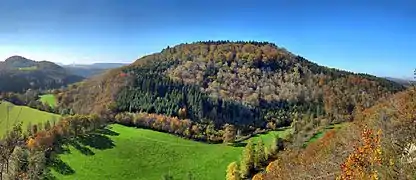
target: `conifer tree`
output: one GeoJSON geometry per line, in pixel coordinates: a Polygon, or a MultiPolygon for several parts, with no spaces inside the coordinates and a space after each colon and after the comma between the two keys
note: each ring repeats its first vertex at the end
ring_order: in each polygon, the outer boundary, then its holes
{"type": "Polygon", "coordinates": [[[279,136],[277,135],[273,138],[270,149],[270,153],[273,155],[277,153],[278,151],[278,142],[279,136]]]}
{"type": "Polygon", "coordinates": [[[240,167],[241,177],[244,178],[248,177],[254,166],[254,145],[252,141],[250,140],[245,147],[244,151],[243,149],[243,154],[240,167]]]}
{"type": "Polygon", "coordinates": [[[37,180],[42,179],[44,169],[45,169],[46,160],[45,157],[45,153],[41,151],[30,151],[28,159],[28,173],[29,179],[33,180],[37,180]]]}
{"type": "Polygon", "coordinates": [[[22,147],[18,146],[16,146],[13,151],[13,152],[10,157],[8,169],[8,179],[20,179],[19,175],[22,171],[24,169],[22,169],[27,157],[27,155],[25,151],[22,147]]]}
{"type": "Polygon", "coordinates": [[[239,180],[241,179],[238,165],[236,162],[233,162],[229,164],[227,168],[226,180],[239,180]]]}
{"type": "Polygon", "coordinates": [[[260,138],[258,142],[255,147],[256,147],[255,151],[254,166],[257,169],[262,167],[262,165],[266,160],[264,144],[263,140],[260,138]]]}

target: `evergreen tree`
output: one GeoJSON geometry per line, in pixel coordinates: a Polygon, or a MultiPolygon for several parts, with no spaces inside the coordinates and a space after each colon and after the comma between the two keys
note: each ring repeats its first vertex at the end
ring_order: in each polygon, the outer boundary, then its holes
{"type": "Polygon", "coordinates": [[[254,166],[257,169],[261,168],[264,162],[266,162],[267,159],[266,159],[264,143],[262,139],[260,138],[258,142],[255,147],[256,147],[255,151],[254,166]]]}
{"type": "Polygon", "coordinates": [[[240,173],[242,178],[245,178],[249,176],[254,166],[254,145],[252,141],[250,140],[245,147],[244,151],[243,149],[243,154],[240,166],[240,173]]]}
{"type": "Polygon", "coordinates": [[[45,153],[41,151],[30,151],[28,159],[28,175],[29,179],[33,180],[37,180],[42,179],[44,170],[45,170],[46,161],[45,157],[45,153]]]}
{"type": "Polygon", "coordinates": [[[233,162],[229,164],[227,168],[226,176],[226,180],[239,180],[241,179],[238,165],[236,162],[233,162]]]}
{"type": "Polygon", "coordinates": [[[265,147],[265,151],[264,149],[265,153],[265,159],[268,160],[271,152],[270,151],[270,147],[269,149],[266,145],[265,147]]]}
{"type": "Polygon", "coordinates": [[[51,129],[51,125],[49,120],[45,122],[44,126],[44,130],[48,130],[51,129]]]}
{"type": "Polygon", "coordinates": [[[273,138],[270,149],[270,154],[273,155],[277,153],[279,148],[278,147],[278,142],[279,136],[277,135],[273,138]]]}
{"type": "Polygon", "coordinates": [[[21,177],[19,177],[19,175],[23,170],[23,166],[25,163],[27,158],[27,154],[25,150],[21,147],[20,146],[16,146],[13,151],[13,152],[10,157],[8,169],[8,179],[13,180],[21,179],[21,177]]]}

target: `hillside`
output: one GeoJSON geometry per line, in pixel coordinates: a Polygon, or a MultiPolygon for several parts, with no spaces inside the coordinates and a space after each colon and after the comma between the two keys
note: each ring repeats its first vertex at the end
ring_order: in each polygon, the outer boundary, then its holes
{"type": "Polygon", "coordinates": [[[410,87],[408,90],[398,93],[393,96],[378,103],[374,106],[359,113],[354,117],[354,121],[338,131],[329,131],[319,140],[311,144],[305,149],[290,149],[282,153],[279,159],[269,165],[265,174],[258,175],[266,179],[309,179],[309,177],[320,177],[323,179],[334,179],[339,176],[342,179],[375,179],[374,174],[380,179],[416,179],[416,152],[414,148],[416,141],[416,89],[410,87]]]}
{"type": "Polygon", "coordinates": [[[83,78],[79,76],[72,74],[68,72],[63,68],[51,62],[45,61],[36,61],[30,60],[20,56],[14,56],[7,58],[4,62],[0,62],[0,91],[13,92],[23,92],[29,89],[44,89],[59,88],[75,82],[81,81],[83,78]]]}
{"type": "MultiPolygon", "coordinates": [[[[162,175],[169,175],[176,179],[187,179],[188,173],[191,173],[194,179],[207,180],[216,180],[224,179],[226,166],[231,162],[238,160],[242,152],[243,147],[234,147],[221,144],[207,144],[183,139],[167,134],[149,130],[132,128],[119,125],[113,125],[103,133],[96,133],[88,139],[84,141],[79,141],[79,146],[68,145],[69,152],[59,155],[59,159],[71,170],[69,174],[61,173],[61,168],[53,167],[55,176],[59,179],[76,179],[80,180],[109,179],[134,179],[157,180],[162,179],[162,175]],[[99,145],[93,142],[101,142],[99,145]]],[[[261,138],[269,145],[273,136],[273,132],[260,136],[256,138],[261,138]]]]}
{"type": "Polygon", "coordinates": [[[415,81],[410,79],[404,79],[396,78],[388,77],[384,77],[389,80],[400,84],[407,87],[415,83],[415,81]]]}
{"type": "Polygon", "coordinates": [[[43,111],[36,110],[26,106],[17,106],[8,102],[2,101],[0,101],[0,137],[5,134],[7,130],[11,130],[11,129],[14,125],[18,123],[22,123],[22,129],[25,131],[28,125],[36,125],[41,124],[43,127],[43,123],[44,123],[49,120],[50,122],[59,120],[60,116],[55,114],[48,113],[43,111]]]}
{"type": "Polygon", "coordinates": [[[68,89],[58,98],[60,106],[71,108],[78,113],[103,112],[106,108],[116,113],[128,111],[132,112],[141,111],[188,118],[197,123],[205,123],[212,122],[218,127],[226,123],[236,125],[243,129],[254,127],[273,129],[277,127],[290,125],[292,120],[320,118],[332,123],[351,120],[354,112],[360,109],[370,107],[380,98],[404,89],[401,85],[385,79],[363,74],[356,74],[320,66],[271,43],[263,42],[244,42],[211,41],[188,44],[182,44],[164,49],[160,52],[140,58],[132,64],[128,66],[112,70],[98,77],[92,78],[68,89]]]}

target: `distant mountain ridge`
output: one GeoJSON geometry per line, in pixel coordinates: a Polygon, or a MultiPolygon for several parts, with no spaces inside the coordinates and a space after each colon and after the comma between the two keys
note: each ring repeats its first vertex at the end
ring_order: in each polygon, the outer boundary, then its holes
{"type": "Polygon", "coordinates": [[[398,83],[405,86],[409,86],[414,83],[415,83],[415,81],[409,78],[409,79],[396,78],[390,77],[385,77],[385,79],[398,83]]]}
{"type": "Polygon", "coordinates": [[[95,63],[91,64],[80,64],[64,65],[62,66],[70,72],[77,75],[84,77],[90,77],[96,75],[98,75],[104,72],[109,69],[118,68],[129,64],[119,63],[95,63]]]}
{"type": "Polygon", "coordinates": [[[43,89],[58,88],[73,83],[80,81],[84,79],[83,77],[72,74],[62,67],[52,62],[46,61],[37,61],[31,60],[21,56],[11,56],[4,61],[0,63],[0,91],[13,92],[23,92],[29,89],[43,89]]]}

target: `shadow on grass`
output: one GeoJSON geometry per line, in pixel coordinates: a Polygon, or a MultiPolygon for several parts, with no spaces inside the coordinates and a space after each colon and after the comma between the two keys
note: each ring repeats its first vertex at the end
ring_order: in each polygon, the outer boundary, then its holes
{"type": "Polygon", "coordinates": [[[245,142],[236,142],[234,143],[230,146],[237,147],[244,147],[248,144],[245,142]]]}
{"type": "Polygon", "coordinates": [[[107,136],[99,133],[92,133],[90,134],[89,134],[77,137],[75,140],[84,146],[88,146],[92,148],[101,150],[110,149],[116,146],[114,145],[113,141],[107,136]]]}
{"type": "Polygon", "coordinates": [[[53,158],[50,163],[50,167],[60,174],[65,175],[71,175],[75,173],[75,170],[74,170],[66,163],[61,160],[62,159],[57,158],[53,158]]]}
{"type": "Polygon", "coordinates": [[[71,140],[67,143],[72,146],[83,154],[88,156],[95,155],[95,154],[92,150],[85,146],[80,144],[77,140],[71,140]]]}
{"type": "MultiPolygon", "coordinates": [[[[68,147],[71,146],[73,147],[84,155],[91,156],[95,155],[92,149],[96,149],[101,150],[110,149],[115,147],[114,143],[109,136],[118,136],[118,133],[106,128],[102,128],[90,133],[69,139],[59,143],[60,145],[55,147],[54,151],[55,155],[50,158],[48,165],[49,167],[58,173],[64,175],[71,175],[75,173],[75,170],[71,168],[68,164],[61,160],[59,156],[61,154],[70,154],[71,152],[68,147]]],[[[57,179],[50,172],[50,176],[46,179],[57,179]]]]}
{"type": "Polygon", "coordinates": [[[120,134],[116,132],[115,132],[110,129],[106,128],[102,129],[100,129],[96,130],[96,134],[97,133],[105,135],[113,136],[117,136],[120,134]]]}

